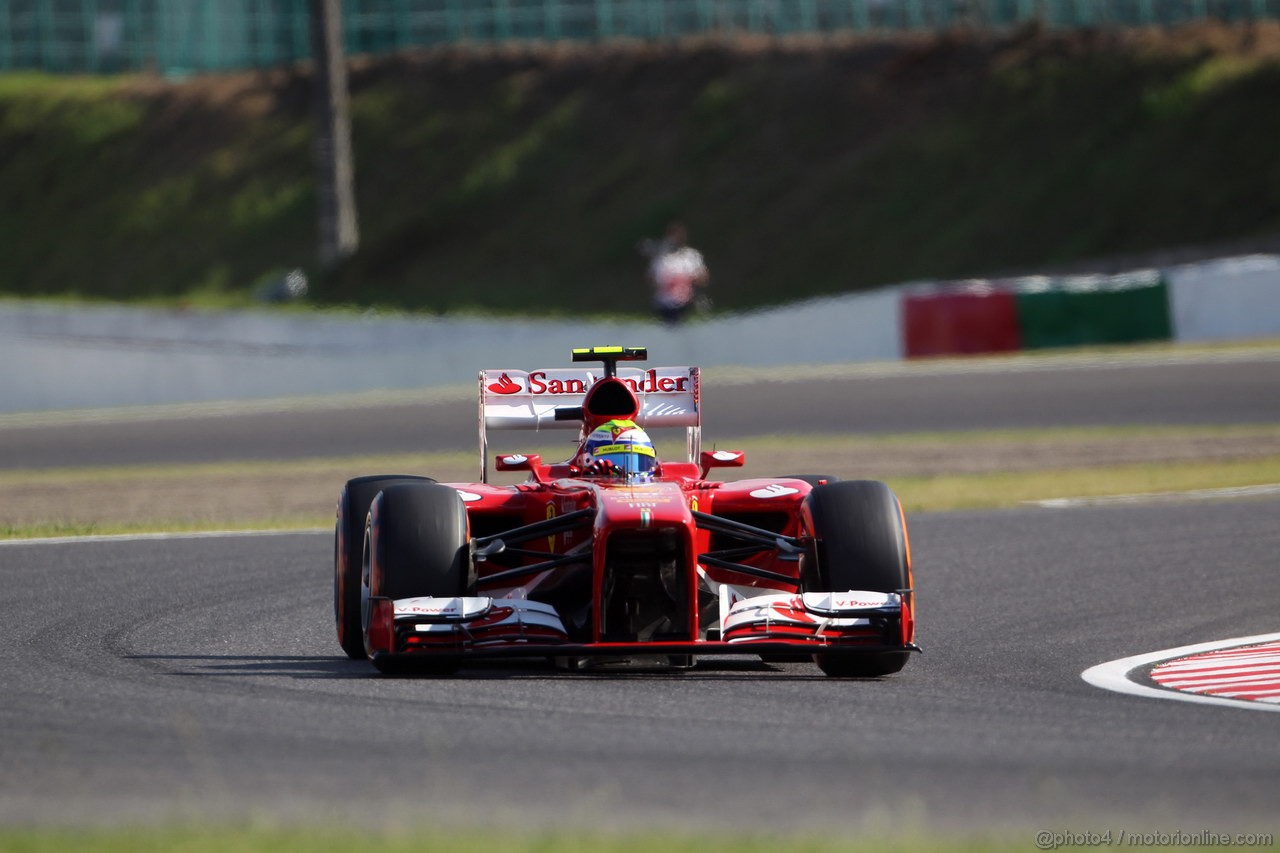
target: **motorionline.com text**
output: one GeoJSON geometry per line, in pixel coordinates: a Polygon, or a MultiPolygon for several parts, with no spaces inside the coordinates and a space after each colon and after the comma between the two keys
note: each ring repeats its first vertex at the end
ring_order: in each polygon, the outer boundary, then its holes
{"type": "Polygon", "coordinates": [[[1274,843],[1274,835],[1270,833],[1228,833],[1205,830],[1190,832],[1181,830],[1168,832],[1152,831],[1136,831],[1120,829],[1101,831],[1056,831],[1042,830],[1036,833],[1035,840],[1036,847],[1042,850],[1053,850],[1072,847],[1104,847],[1108,846],[1129,847],[1236,847],[1252,847],[1267,846],[1274,843]]]}

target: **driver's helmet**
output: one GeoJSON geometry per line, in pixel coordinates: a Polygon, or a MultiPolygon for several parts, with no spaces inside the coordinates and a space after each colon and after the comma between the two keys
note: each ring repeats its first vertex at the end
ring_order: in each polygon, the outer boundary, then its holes
{"type": "Polygon", "coordinates": [[[613,419],[602,424],[590,433],[583,446],[582,455],[583,465],[589,467],[594,463],[612,463],[617,475],[632,481],[647,481],[652,479],[657,465],[657,456],[653,445],[646,433],[631,420],[613,419]]]}

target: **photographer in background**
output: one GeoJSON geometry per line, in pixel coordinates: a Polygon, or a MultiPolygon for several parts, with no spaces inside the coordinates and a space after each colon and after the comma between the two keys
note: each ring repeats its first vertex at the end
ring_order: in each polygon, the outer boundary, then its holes
{"type": "Polygon", "coordinates": [[[687,231],[681,222],[671,222],[662,240],[643,240],[638,248],[649,260],[648,276],[653,290],[653,302],[655,313],[667,324],[676,325],[690,309],[709,310],[710,302],[704,291],[709,281],[709,272],[701,253],[687,245],[687,231]]]}

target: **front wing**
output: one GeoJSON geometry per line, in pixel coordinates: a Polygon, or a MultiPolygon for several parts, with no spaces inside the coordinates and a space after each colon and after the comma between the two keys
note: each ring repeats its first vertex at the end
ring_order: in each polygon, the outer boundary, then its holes
{"type": "Polygon", "coordinates": [[[517,657],[617,657],[631,655],[794,654],[798,653],[857,654],[919,650],[908,639],[911,635],[909,593],[850,591],[842,593],[787,593],[763,595],[722,604],[719,632],[697,640],[630,642],[574,642],[553,606],[531,600],[481,597],[446,598],[370,599],[369,644],[373,657],[453,656],[502,658],[517,657]]]}

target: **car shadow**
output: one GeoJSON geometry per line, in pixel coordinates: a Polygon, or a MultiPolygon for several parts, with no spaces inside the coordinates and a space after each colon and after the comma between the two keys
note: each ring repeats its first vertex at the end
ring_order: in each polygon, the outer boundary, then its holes
{"type": "MultiPolygon", "coordinates": [[[[791,680],[829,680],[812,664],[782,664],[753,659],[702,659],[693,669],[673,670],[598,670],[575,672],[560,670],[546,659],[473,661],[457,674],[446,677],[467,680],[545,680],[556,679],[657,680],[668,679],[729,681],[765,678],[791,680]]],[[[282,677],[300,679],[330,679],[433,680],[440,677],[421,674],[381,675],[367,662],[334,655],[181,655],[134,654],[124,658],[146,664],[178,677],[282,677]]]]}
{"type": "Polygon", "coordinates": [[[148,664],[176,676],[191,677],[224,677],[228,676],[251,677],[257,676],[334,679],[367,677],[372,670],[367,662],[350,660],[344,657],[325,655],[303,656],[255,655],[179,655],[133,654],[124,659],[148,664]]]}

